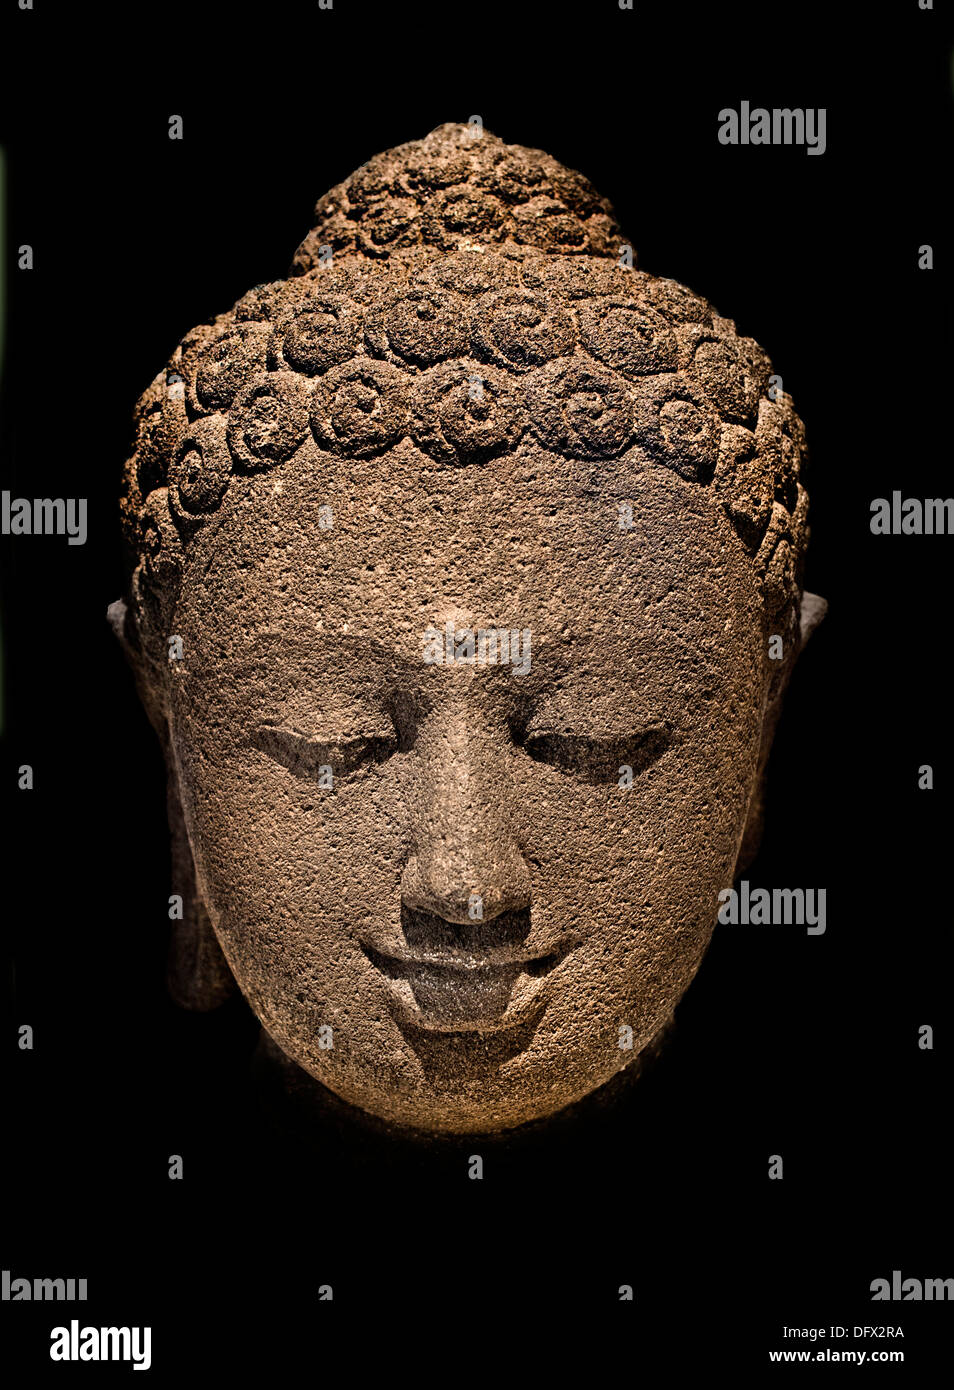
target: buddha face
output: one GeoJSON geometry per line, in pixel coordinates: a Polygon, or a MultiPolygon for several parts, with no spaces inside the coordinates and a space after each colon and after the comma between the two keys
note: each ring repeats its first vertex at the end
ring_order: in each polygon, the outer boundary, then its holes
{"type": "Polygon", "coordinates": [[[686,287],[637,271],[608,202],[548,156],[451,125],[378,157],[321,200],[289,279],[251,290],[229,312],[192,330],[140,401],[122,502],[131,583],[116,618],[169,764],[174,873],[186,908],[172,976],[174,997],[192,1007],[213,1007],[236,982],[285,1055],[347,1102],[390,1122],[430,1130],[490,1132],[549,1115],[581,1098],[633,1061],[667,1025],[707,946],[723,889],[757,842],[764,762],[799,639],[800,573],[807,538],[803,427],[761,348],[686,287]]]}
{"type": "Polygon", "coordinates": [[[176,618],[185,656],[173,678],[171,729],[182,800],[203,897],[232,972],[275,1042],[297,1063],[346,1100],[385,1119],[430,1129],[493,1130],[557,1111],[610,1078],[667,1022],[708,946],[720,888],[730,883],[756,774],[763,715],[764,649],[761,607],[744,549],[710,496],[665,468],[616,468],[616,492],[582,486],[529,447],[494,465],[435,470],[422,488],[422,455],[405,444],[382,459],[321,464],[249,478],[191,552],[176,618]],[[520,633],[509,661],[466,635],[520,633]],[[434,629],[445,638],[445,661],[434,661],[434,629]]]}

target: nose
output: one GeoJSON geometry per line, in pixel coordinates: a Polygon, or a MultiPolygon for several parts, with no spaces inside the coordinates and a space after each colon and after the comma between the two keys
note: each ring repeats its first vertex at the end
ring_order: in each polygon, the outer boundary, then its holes
{"type": "Polygon", "coordinates": [[[481,726],[459,712],[430,722],[419,730],[416,747],[421,762],[414,814],[414,849],[402,876],[402,897],[405,907],[426,911],[453,923],[474,923],[530,907],[530,874],[511,829],[510,790],[507,766],[508,742],[505,733],[481,726]]]}

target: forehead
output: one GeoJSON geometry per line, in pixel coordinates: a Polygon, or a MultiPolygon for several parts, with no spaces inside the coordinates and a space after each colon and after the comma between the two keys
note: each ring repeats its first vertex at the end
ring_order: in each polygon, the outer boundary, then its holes
{"type": "Polygon", "coordinates": [[[430,624],[531,629],[537,657],[573,643],[598,655],[634,643],[643,651],[697,652],[721,660],[758,640],[759,606],[749,563],[733,530],[706,490],[664,469],[622,459],[581,468],[529,448],[483,467],[435,468],[412,446],[401,445],[383,458],[324,462],[244,479],[192,549],[183,584],[181,619],[196,641],[206,637],[234,655],[275,637],[308,653],[344,643],[356,654],[383,649],[419,661],[422,633],[430,624]]]}

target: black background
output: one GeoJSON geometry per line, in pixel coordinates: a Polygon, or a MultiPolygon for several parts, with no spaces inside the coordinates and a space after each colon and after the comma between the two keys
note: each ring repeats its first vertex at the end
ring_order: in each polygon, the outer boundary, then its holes
{"type": "MultiPolygon", "coordinates": [[[[510,1375],[518,1357],[580,1339],[601,1376],[611,1349],[624,1348],[623,1375],[662,1355],[673,1367],[765,1369],[785,1326],[902,1324],[905,1341],[836,1345],[901,1348],[920,1374],[951,1330],[948,1305],[869,1302],[872,1278],[952,1276],[945,1137],[951,1075],[949,537],[872,537],[872,497],[949,495],[951,63],[946,7],[734,3],[701,11],[678,5],[405,4],[138,7],[6,3],[7,321],[2,485],[16,496],[88,496],[91,532],[84,548],[53,537],[4,538],[4,871],[13,1009],[1,1051],[11,1067],[3,1266],[23,1276],[87,1276],[89,1303],[6,1307],[7,1342],[31,1385],[48,1372],[49,1327],[67,1321],[153,1326],[154,1378],[244,1364],[258,1351],[280,1370],[300,1359],[327,1376],[329,1349],[347,1348],[354,1373],[379,1343],[402,1373],[510,1375]],[[831,609],[796,670],[774,756],[768,829],[752,884],[827,888],[828,931],[722,927],[679,1013],[677,1034],[653,1074],[614,1102],[502,1141],[465,1138],[427,1147],[327,1119],[306,1144],[261,1110],[246,1081],[258,1027],[241,1001],[203,1018],[181,1014],[164,997],[168,860],[162,760],[104,616],[123,586],[116,498],[134,402],[187,330],[286,269],[319,195],[380,150],[477,113],[504,140],[546,149],[610,197],[645,269],[689,283],[766,348],[809,429],[813,538],[806,583],[831,609]],[[719,145],[717,112],[741,103],[828,108],[828,151],[719,145]],[[450,1363],[434,1350],[438,1327],[461,1340],[450,1363]],[[16,768],[34,765],[35,790],[16,791],[16,768]],[[35,270],[15,269],[19,244],[34,245],[35,270]],[[934,765],[936,790],[916,789],[920,764],[934,765]],[[35,1050],[17,1050],[17,1025],[34,1027],[35,1050]],[[485,1156],[485,1180],[467,1180],[471,1153],[485,1156]],[[784,1156],[784,1181],[767,1180],[769,1154],[784,1156]],[[936,269],[917,270],[921,244],[934,244],[936,269]],[[166,1177],[171,1153],[184,1156],[184,1182],[166,1177]],[[169,115],[183,116],[185,140],[168,141],[169,115]],[[917,1048],[923,1023],[935,1026],[935,1051],[917,1048]]],[[[75,1365],[59,1376],[129,1374],[129,1367],[75,1365]]]]}

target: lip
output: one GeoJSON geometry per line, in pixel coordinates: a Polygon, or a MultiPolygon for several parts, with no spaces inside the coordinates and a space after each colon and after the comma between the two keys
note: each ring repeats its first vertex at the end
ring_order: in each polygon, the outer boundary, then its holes
{"type": "Polygon", "coordinates": [[[393,1004],[402,1021],[435,1032],[492,1032],[521,1023],[537,1007],[545,979],[579,943],[576,937],[566,937],[556,943],[529,953],[524,945],[490,947],[477,950],[443,945],[438,949],[397,950],[381,951],[365,941],[360,944],[372,965],[391,984],[393,1004]]]}
{"type": "Polygon", "coordinates": [[[567,937],[560,942],[529,953],[523,945],[492,947],[476,950],[465,947],[451,947],[411,950],[394,949],[386,951],[374,947],[370,942],[361,941],[362,948],[381,970],[385,966],[451,968],[457,970],[479,970],[517,967],[529,971],[531,967],[540,967],[548,971],[561,961],[578,943],[577,938],[567,937]]]}

